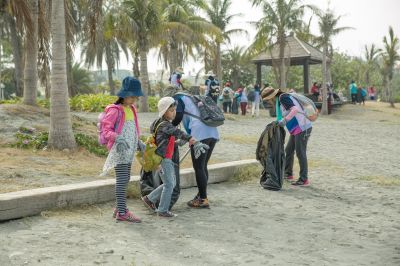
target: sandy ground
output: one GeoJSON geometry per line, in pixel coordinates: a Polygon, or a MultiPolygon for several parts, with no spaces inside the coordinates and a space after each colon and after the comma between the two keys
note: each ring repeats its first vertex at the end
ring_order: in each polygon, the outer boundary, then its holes
{"type": "MultiPolygon", "coordinates": [[[[195,188],[183,190],[181,198],[174,209],[179,216],[172,220],[164,220],[149,214],[139,200],[129,200],[128,205],[145,221],[141,224],[115,223],[111,217],[113,203],[66,210],[44,212],[39,216],[7,222],[0,224],[0,265],[320,265],[400,265],[400,192],[400,170],[398,164],[400,156],[400,111],[390,109],[378,103],[368,103],[367,107],[347,105],[330,117],[322,117],[315,123],[309,145],[309,162],[311,186],[306,188],[291,187],[288,183],[280,193],[263,190],[258,184],[257,178],[245,183],[225,183],[209,186],[210,210],[190,210],[185,204],[196,192],[195,188]]],[[[265,115],[259,119],[238,118],[234,121],[230,120],[221,128],[223,137],[213,156],[214,160],[234,160],[244,158],[254,158],[255,140],[270,118],[265,115]]]]}

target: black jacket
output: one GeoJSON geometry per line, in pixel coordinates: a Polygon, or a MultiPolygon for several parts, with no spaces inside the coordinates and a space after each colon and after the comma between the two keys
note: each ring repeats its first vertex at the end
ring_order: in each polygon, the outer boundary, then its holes
{"type": "Polygon", "coordinates": [[[150,127],[150,133],[153,134],[157,128],[157,130],[155,138],[157,147],[156,152],[159,155],[164,158],[165,158],[165,154],[167,149],[168,143],[171,136],[175,136],[176,139],[182,139],[188,141],[190,140],[191,136],[187,134],[181,130],[175,127],[171,122],[164,119],[164,118],[160,118],[156,120],[155,120],[150,127]]]}

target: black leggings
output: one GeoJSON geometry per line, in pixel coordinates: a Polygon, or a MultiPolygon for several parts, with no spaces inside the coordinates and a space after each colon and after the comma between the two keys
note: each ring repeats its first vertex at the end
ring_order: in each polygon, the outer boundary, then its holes
{"type": "Polygon", "coordinates": [[[208,170],[207,165],[217,141],[217,140],[212,138],[208,138],[201,141],[202,143],[207,144],[210,148],[206,152],[206,153],[201,154],[200,158],[195,159],[194,152],[193,148],[191,148],[191,152],[192,162],[195,173],[196,178],[196,182],[198,187],[200,198],[205,199],[207,198],[207,192],[208,174],[208,170]]]}

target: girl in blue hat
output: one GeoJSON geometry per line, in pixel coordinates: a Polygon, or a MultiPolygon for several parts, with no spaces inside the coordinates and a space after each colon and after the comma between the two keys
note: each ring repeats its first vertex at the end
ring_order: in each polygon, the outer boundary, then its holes
{"type": "Polygon", "coordinates": [[[122,83],[122,87],[118,93],[118,100],[113,104],[106,107],[105,114],[102,124],[102,127],[109,151],[109,153],[103,168],[103,174],[114,168],[116,177],[116,187],[115,191],[116,199],[116,208],[113,217],[120,221],[124,221],[140,223],[141,219],[128,210],[126,205],[127,187],[130,179],[131,165],[133,161],[135,151],[139,148],[144,149],[144,144],[138,139],[140,134],[135,104],[138,100],[140,96],[143,96],[140,81],[132,77],[125,77],[122,83]]]}

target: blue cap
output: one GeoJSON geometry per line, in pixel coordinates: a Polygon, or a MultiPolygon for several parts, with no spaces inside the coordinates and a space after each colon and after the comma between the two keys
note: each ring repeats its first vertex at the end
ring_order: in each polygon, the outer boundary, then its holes
{"type": "Polygon", "coordinates": [[[138,96],[143,96],[143,93],[141,88],[141,84],[139,80],[134,78],[135,77],[128,76],[123,79],[122,86],[120,90],[117,95],[117,96],[121,98],[125,98],[131,96],[135,96],[140,97],[138,96]]]}

